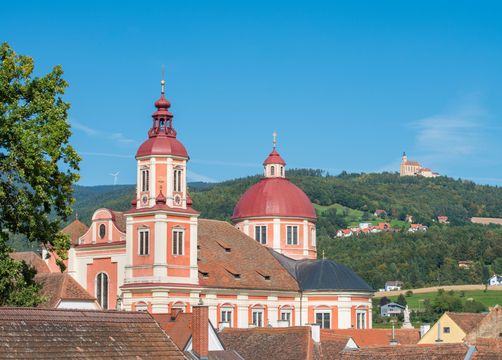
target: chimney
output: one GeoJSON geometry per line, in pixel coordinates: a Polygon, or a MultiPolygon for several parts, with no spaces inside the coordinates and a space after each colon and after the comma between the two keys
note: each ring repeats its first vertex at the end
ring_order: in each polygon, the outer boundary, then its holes
{"type": "Polygon", "coordinates": [[[320,342],[320,324],[315,323],[317,324],[312,324],[310,325],[311,329],[311,335],[314,342],[314,343],[319,344],[320,342]]]}
{"type": "Polygon", "coordinates": [[[208,307],[201,305],[194,305],[192,312],[192,350],[196,356],[200,359],[208,359],[208,349],[209,345],[208,336],[208,307]]]}

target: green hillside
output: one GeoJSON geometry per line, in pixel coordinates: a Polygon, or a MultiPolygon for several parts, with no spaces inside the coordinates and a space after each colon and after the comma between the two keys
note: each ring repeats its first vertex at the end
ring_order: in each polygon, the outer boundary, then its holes
{"type": "MultiPolygon", "coordinates": [[[[388,280],[402,280],[408,288],[434,285],[483,283],[491,272],[502,272],[502,227],[494,226],[484,227],[470,224],[469,217],[476,216],[502,217],[502,188],[478,185],[473,182],[442,177],[431,179],[419,177],[400,177],[395,173],[371,174],[342,174],[338,176],[325,175],[320,170],[298,169],[287,172],[289,179],[303,189],[314,204],[318,213],[318,243],[319,253],[350,266],[375,288],[380,288],[388,280]],[[385,209],[390,216],[384,220],[399,228],[406,228],[404,221],[407,214],[413,215],[414,221],[429,225],[428,233],[410,234],[406,232],[396,233],[385,233],[340,239],[334,237],[337,230],[364,221],[379,222],[372,214],[377,209],[385,209]],[[470,270],[459,269],[458,260],[471,260],[475,262],[470,270]],[[448,215],[451,225],[438,225],[434,219],[439,215],[448,215]]],[[[214,184],[196,183],[188,185],[196,209],[206,218],[229,220],[236,203],[244,191],[259,180],[259,175],[214,184]]],[[[81,221],[89,223],[95,208],[106,207],[118,210],[127,210],[134,195],[134,185],[117,186],[75,187],[75,211],[81,221]]],[[[22,241],[16,240],[16,248],[22,248],[22,241]]]]}

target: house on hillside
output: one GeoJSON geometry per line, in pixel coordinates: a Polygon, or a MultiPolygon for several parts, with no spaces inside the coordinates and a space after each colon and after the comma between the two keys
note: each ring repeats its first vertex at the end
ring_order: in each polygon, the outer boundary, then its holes
{"type": "Polygon", "coordinates": [[[463,260],[459,261],[458,262],[458,267],[462,269],[470,269],[471,267],[474,263],[474,261],[468,260],[461,261],[463,260]]]}
{"type": "Polygon", "coordinates": [[[377,209],[377,211],[376,209],[373,215],[380,218],[384,218],[388,216],[387,212],[385,210],[381,209],[377,209]]]}
{"type": "Polygon", "coordinates": [[[343,238],[349,237],[353,235],[353,231],[349,229],[340,229],[342,230],[338,230],[336,234],[336,237],[343,238]]]}
{"type": "Polygon", "coordinates": [[[437,219],[440,224],[449,224],[449,220],[448,216],[438,216],[437,219]]]}
{"type": "Polygon", "coordinates": [[[393,302],[391,302],[380,307],[380,315],[383,316],[387,317],[392,316],[396,316],[402,313],[405,308],[405,307],[397,303],[393,302]]]}
{"type": "Polygon", "coordinates": [[[411,224],[409,230],[408,228],[408,232],[413,233],[419,232],[420,231],[424,232],[428,230],[428,228],[426,225],[420,224],[411,224]]]}
{"type": "Polygon", "coordinates": [[[400,291],[403,285],[403,282],[399,281],[387,281],[385,284],[385,291],[400,291]]]}
{"type": "Polygon", "coordinates": [[[500,275],[495,274],[488,280],[488,284],[492,286],[495,285],[502,285],[502,276],[500,275]]]}

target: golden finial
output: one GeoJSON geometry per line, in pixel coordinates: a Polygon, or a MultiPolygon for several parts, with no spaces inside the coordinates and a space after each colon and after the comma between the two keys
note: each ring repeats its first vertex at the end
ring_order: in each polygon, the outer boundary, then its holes
{"type": "Polygon", "coordinates": [[[164,71],[164,65],[162,65],[162,72],[161,89],[161,93],[164,94],[165,92],[165,88],[164,71]]]}
{"type": "Polygon", "coordinates": [[[277,139],[277,134],[275,130],[274,129],[273,136],[273,145],[274,149],[276,147],[277,139]]]}

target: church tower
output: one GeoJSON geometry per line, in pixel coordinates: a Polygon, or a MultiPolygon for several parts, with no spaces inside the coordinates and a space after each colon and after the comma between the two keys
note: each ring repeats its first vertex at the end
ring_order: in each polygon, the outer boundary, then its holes
{"type": "Polygon", "coordinates": [[[188,154],[184,146],[177,138],[177,133],[173,126],[173,116],[169,109],[171,105],[165,96],[165,81],[161,81],[161,96],[155,103],[156,110],[152,116],[152,126],[148,133],[148,138],[139,148],[136,154],[137,166],[137,184],[136,195],[131,203],[132,207],[126,214],[126,240],[127,256],[125,270],[125,280],[123,288],[125,301],[131,301],[126,297],[132,294],[127,290],[140,286],[152,292],[152,306],[154,312],[168,312],[166,301],[155,300],[159,294],[166,295],[166,284],[198,284],[197,257],[197,218],[199,214],[191,208],[191,200],[187,192],[186,177],[188,154]]]}

